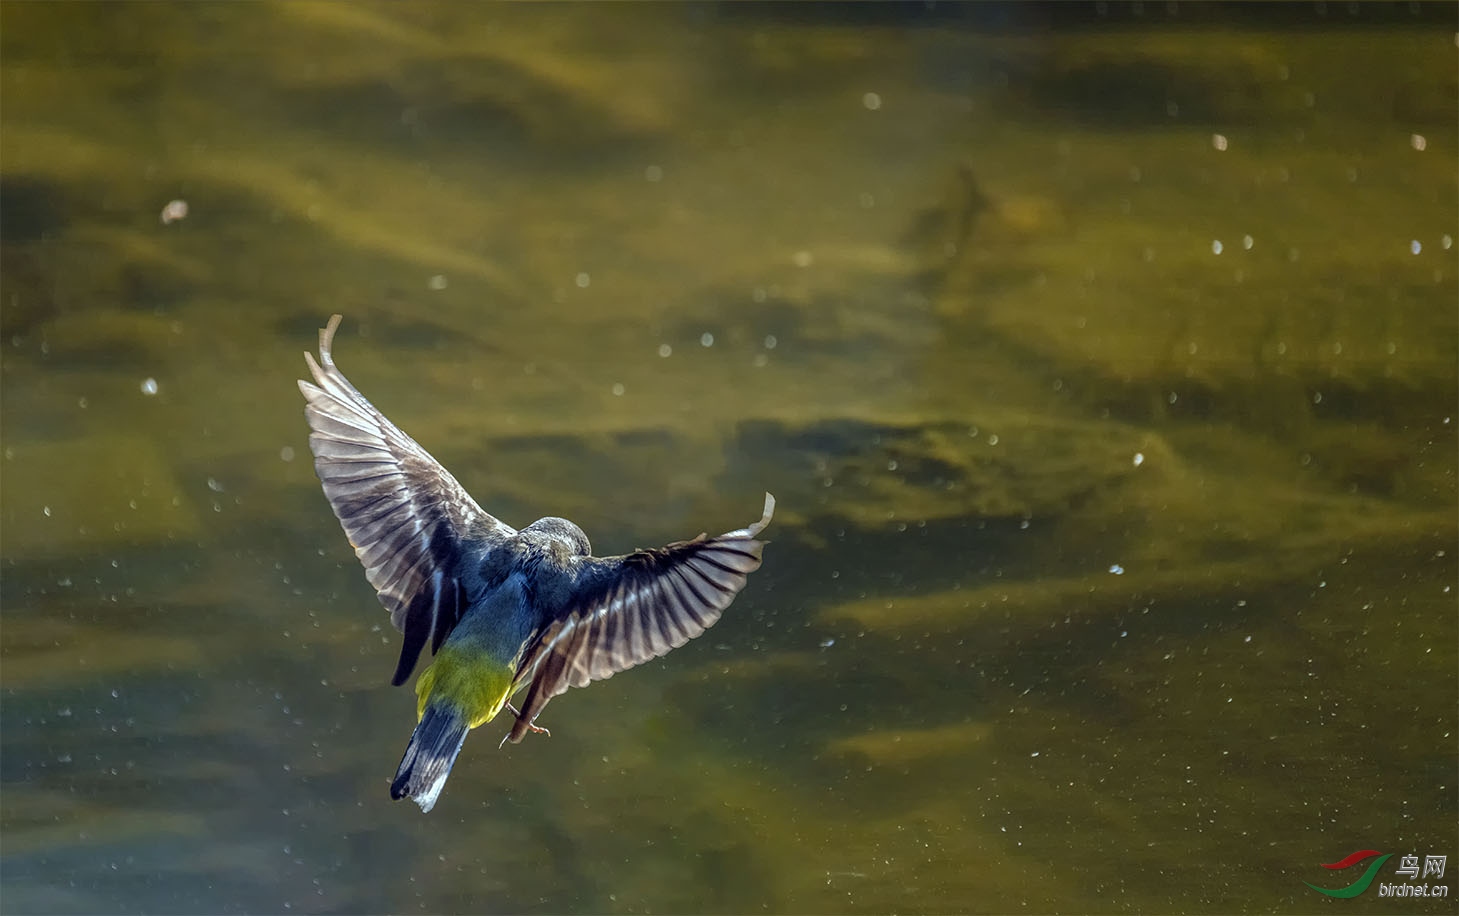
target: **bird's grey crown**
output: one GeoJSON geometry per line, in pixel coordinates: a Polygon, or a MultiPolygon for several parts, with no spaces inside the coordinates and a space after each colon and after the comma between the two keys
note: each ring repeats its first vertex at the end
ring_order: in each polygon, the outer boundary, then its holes
{"type": "Polygon", "coordinates": [[[523,529],[523,534],[532,533],[544,536],[546,539],[564,544],[575,556],[591,556],[591,546],[588,538],[581,528],[569,520],[558,517],[545,517],[534,522],[523,529]]]}

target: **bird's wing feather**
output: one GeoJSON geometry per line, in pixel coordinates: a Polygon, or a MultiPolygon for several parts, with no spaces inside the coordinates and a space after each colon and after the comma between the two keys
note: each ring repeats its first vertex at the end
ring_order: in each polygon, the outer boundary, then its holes
{"type": "Polygon", "coordinates": [[[711,538],[704,537],[614,558],[585,558],[578,569],[572,606],[548,625],[526,651],[518,667],[517,683],[530,680],[529,690],[508,739],[517,743],[550,698],[666,654],[713,625],[747,582],[748,575],[760,567],[764,542],[756,538],[773,517],[774,499],[767,492],[763,517],[752,526],[711,538]]]}
{"type": "Polygon", "coordinates": [[[399,684],[408,678],[423,647],[429,642],[434,652],[458,621],[465,603],[456,568],[462,539],[489,544],[509,537],[516,531],[482,510],[444,467],[375,408],[335,366],[330,348],[341,317],[336,314],[320,333],[318,362],[311,353],[304,354],[315,382],[298,381],[307,403],[305,413],[312,430],[309,440],[317,472],[326,495],[394,626],[405,634],[402,654],[392,683],[399,684]]]}

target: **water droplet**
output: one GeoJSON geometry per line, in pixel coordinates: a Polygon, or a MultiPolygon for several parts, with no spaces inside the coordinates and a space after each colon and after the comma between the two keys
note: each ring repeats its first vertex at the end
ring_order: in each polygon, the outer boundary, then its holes
{"type": "Polygon", "coordinates": [[[189,212],[189,205],[185,200],[175,199],[165,205],[160,214],[160,222],[165,225],[185,219],[189,212]]]}

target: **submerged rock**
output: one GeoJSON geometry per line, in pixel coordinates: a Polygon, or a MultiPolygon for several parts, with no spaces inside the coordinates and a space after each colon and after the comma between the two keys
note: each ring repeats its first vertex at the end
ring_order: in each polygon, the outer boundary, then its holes
{"type": "MultiPolygon", "coordinates": [[[[787,508],[867,530],[948,519],[998,520],[1058,517],[1096,494],[1121,487],[1136,470],[1131,458],[1141,447],[1142,435],[1118,424],[1084,422],[1045,417],[1002,415],[989,411],[984,419],[907,421],[830,418],[804,422],[758,420],[742,423],[730,454],[758,468],[781,468],[771,484],[787,508]]],[[[727,472],[733,479],[746,476],[750,470],[732,465],[727,472]]]]}

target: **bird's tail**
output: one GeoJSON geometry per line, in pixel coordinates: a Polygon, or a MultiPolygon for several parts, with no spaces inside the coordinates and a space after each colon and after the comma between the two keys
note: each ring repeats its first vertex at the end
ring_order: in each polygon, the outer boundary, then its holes
{"type": "Polygon", "coordinates": [[[429,812],[435,803],[464,743],[468,730],[468,724],[464,717],[448,704],[430,703],[426,707],[406,749],[391,787],[391,798],[397,799],[409,797],[416,801],[424,812],[429,812]]]}

